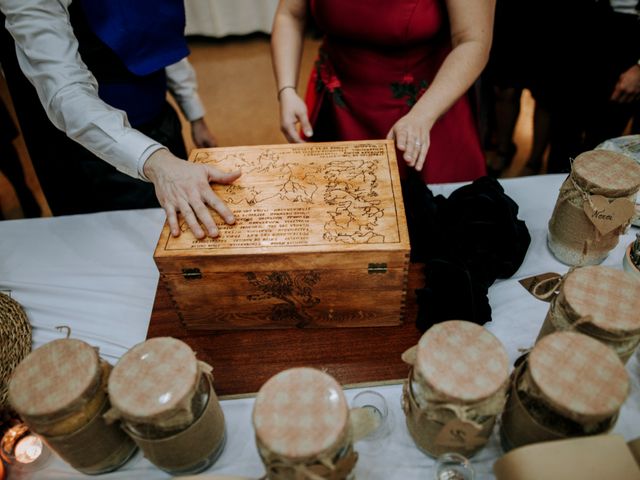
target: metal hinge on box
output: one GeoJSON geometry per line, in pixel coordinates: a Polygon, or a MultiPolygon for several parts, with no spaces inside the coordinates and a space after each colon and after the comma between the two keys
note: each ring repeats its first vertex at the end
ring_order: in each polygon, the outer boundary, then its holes
{"type": "Polygon", "coordinates": [[[368,273],[371,274],[382,273],[386,273],[387,271],[387,264],[385,263],[369,263],[368,266],[368,273]]]}
{"type": "Polygon", "coordinates": [[[199,268],[184,268],[182,269],[183,277],[188,280],[199,279],[203,278],[199,268]]]}

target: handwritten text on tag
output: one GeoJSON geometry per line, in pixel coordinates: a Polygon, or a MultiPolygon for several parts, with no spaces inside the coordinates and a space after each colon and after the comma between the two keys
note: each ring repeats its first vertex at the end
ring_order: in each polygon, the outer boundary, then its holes
{"type": "Polygon", "coordinates": [[[635,213],[635,208],[634,204],[625,198],[619,198],[610,203],[606,197],[599,195],[591,195],[590,201],[584,201],[583,208],[586,215],[603,236],[620,226],[627,224],[633,217],[635,213]]]}

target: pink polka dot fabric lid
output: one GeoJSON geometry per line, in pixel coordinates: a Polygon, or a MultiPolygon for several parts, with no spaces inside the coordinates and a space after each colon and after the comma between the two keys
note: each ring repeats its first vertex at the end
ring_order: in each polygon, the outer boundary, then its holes
{"type": "Polygon", "coordinates": [[[419,340],[415,369],[428,385],[439,393],[452,399],[470,403],[480,401],[494,394],[503,386],[509,375],[509,363],[507,353],[498,339],[483,327],[467,321],[452,320],[434,325],[419,340]]]}
{"type": "Polygon", "coordinates": [[[591,266],[577,269],[567,275],[562,287],[563,295],[573,311],[581,317],[589,315],[591,318],[590,323],[605,331],[623,334],[635,334],[640,333],[640,281],[623,271],[601,266],[591,266]]]}
{"type": "Polygon", "coordinates": [[[75,339],[59,339],[48,343],[30,353],[18,366],[15,370],[9,384],[9,400],[14,409],[22,415],[33,418],[54,417],[58,414],[68,413],[91,397],[96,390],[100,377],[100,359],[96,349],[83,341],[75,339]]]}
{"type": "Polygon", "coordinates": [[[191,397],[196,388],[196,383],[199,376],[198,364],[195,354],[187,344],[177,339],[168,337],[160,337],[150,339],[135,346],[122,356],[111,373],[108,389],[111,403],[126,419],[143,421],[166,414],[176,409],[188,408],[191,397]]]}
{"type": "Polygon", "coordinates": [[[531,377],[536,386],[551,406],[560,413],[577,420],[589,419],[596,420],[608,418],[615,414],[624,402],[629,392],[629,379],[624,366],[613,350],[600,342],[583,334],[572,332],[557,332],[544,337],[535,345],[528,358],[528,366],[531,377]]]}
{"type": "Polygon", "coordinates": [[[273,453],[289,459],[300,459],[318,455],[333,447],[342,439],[348,423],[348,406],[341,387],[332,376],[312,368],[294,368],[277,373],[262,386],[257,396],[253,411],[253,422],[258,440],[273,453]]]}

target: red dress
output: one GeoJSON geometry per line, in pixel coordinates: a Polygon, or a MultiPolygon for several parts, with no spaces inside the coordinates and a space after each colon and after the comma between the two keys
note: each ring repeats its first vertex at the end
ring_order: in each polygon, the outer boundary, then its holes
{"type": "MultiPolygon", "coordinates": [[[[306,99],[314,132],[314,141],[376,139],[385,138],[392,125],[406,113],[428,87],[451,48],[446,11],[443,0],[310,0],[312,16],[325,35],[308,87],[306,99]]],[[[486,174],[484,157],[468,99],[465,94],[436,122],[430,133],[430,145],[422,175],[426,183],[470,181],[486,174]]],[[[406,164],[397,152],[402,177],[406,175],[406,164]]]]}

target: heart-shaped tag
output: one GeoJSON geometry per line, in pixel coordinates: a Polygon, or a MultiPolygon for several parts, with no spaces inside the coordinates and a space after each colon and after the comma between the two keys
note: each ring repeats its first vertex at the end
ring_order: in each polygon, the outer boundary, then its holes
{"type": "Polygon", "coordinates": [[[524,288],[537,298],[544,301],[551,302],[555,294],[562,276],[559,273],[549,272],[522,279],[519,282],[524,288]]]}
{"type": "Polygon", "coordinates": [[[606,197],[599,195],[592,195],[590,201],[583,202],[583,208],[587,216],[602,235],[605,235],[621,225],[625,225],[635,214],[635,205],[626,198],[619,198],[611,202],[606,197]]]}

